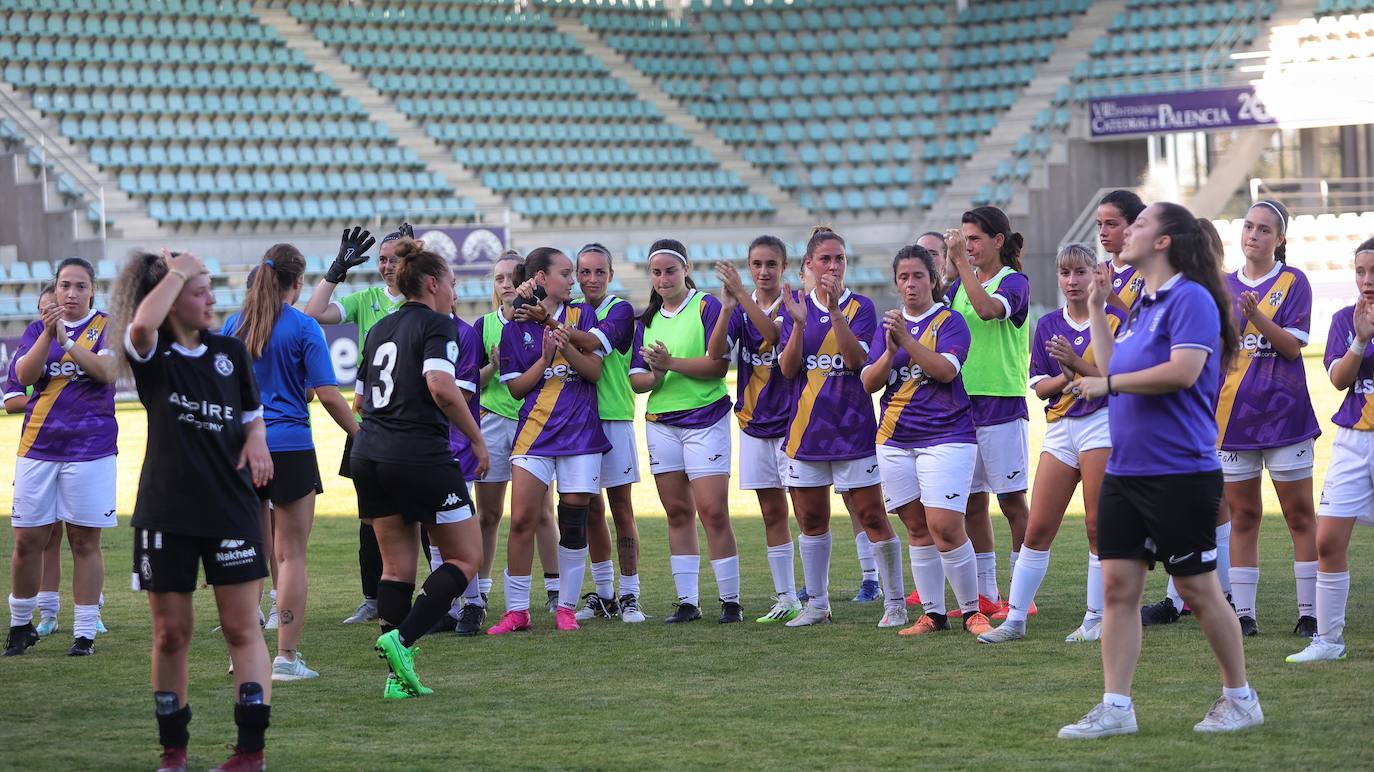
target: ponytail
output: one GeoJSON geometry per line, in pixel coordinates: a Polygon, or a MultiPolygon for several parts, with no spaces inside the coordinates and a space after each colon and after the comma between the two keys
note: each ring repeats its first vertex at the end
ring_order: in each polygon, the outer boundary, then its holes
{"type": "Polygon", "coordinates": [[[255,359],[261,359],[282,309],[284,295],[289,292],[305,271],[305,261],[299,250],[291,244],[280,243],[274,245],[267,250],[261,262],[254,270],[254,275],[247,292],[236,330],[231,333],[243,340],[251,356],[255,359]]]}
{"type": "MultiPolygon", "coordinates": [[[[125,349],[123,344],[128,326],[132,321],[139,306],[146,296],[158,285],[168,272],[168,266],[160,255],[146,252],[134,252],[130,256],[116,278],[111,291],[110,307],[111,311],[110,330],[107,334],[107,340],[120,341],[119,345],[114,347],[120,362],[127,366],[125,349]]],[[[160,334],[166,333],[166,321],[160,325],[160,334]]]]}
{"type": "Polygon", "coordinates": [[[1275,200],[1269,199],[1262,199],[1253,204],[1249,209],[1263,208],[1270,213],[1276,216],[1279,221],[1279,235],[1282,240],[1276,247],[1274,251],[1274,259],[1279,262],[1286,263],[1286,234],[1290,219],[1290,213],[1283,204],[1275,200]]]}
{"type": "MultiPolygon", "coordinates": [[[[688,264],[687,249],[683,243],[674,239],[659,239],[652,244],[648,253],[651,259],[656,253],[670,253],[681,257],[685,269],[688,264]]],[[[663,304],[663,298],[651,284],[649,300],[639,319],[646,328],[650,327],[655,317],[661,309],[663,304]]],[[[696,285],[688,271],[685,277],[685,285],[690,289],[695,289],[696,285]]]]}
{"type": "Polygon", "coordinates": [[[1238,332],[1232,318],[1232,299],[1223,281],[1208,237],[1202,225],[1185,207],[1172,203],[1158,203],[1159,219],[1159,235],[1170,235],[1170,244],[1167,255],[1171,267],[1206,289],[1216,304],[1220,322],[1222,343],[1221,360],[1222,372],[1227,372],[1238,347],[1238,332]]]}
{"type": "Polygon", "coordinates": [[[961,224],[973,224],[992,239],[1000,235],[1004,238],[998,254],[1002,264],[1018,272],[1022,272],[1021,253],[1025,243],[1021,233],[1012,231],[1009,219],[1000,208],[989,206],[981,206],[962,213],[961,224]]]}
{"type": "Polygon", "coordinates": [[[425,291],[425,279],[431,277],[443,281],[446,272],[450,270],[446,259],[439,255],[424,248],[423,242],[403,236],[397,242],[393,256],[398,263],[396,274],[396,286],[407,299],[415,299],[425,291]]]}
{"type": "Polygon", "coordinates": [[[822,225],[818,225],[812,228],[811,234],[806,245],[805,258],[809,260],[812,256],[815,250],[819,245],[828,241],[836,241],[840,243],[841,247],[847,249],[847,245],[843,238],[840,236],[828,226],[822,225]]]}

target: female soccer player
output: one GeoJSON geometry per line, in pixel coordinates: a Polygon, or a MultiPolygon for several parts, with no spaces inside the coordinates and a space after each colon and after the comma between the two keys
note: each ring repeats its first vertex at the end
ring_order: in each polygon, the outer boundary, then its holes
{"type": "Polygon", "coordinates": [[[379,321],[370,331],[359,372],[357,391],[363,395],[364,420],[352,450],[351,469],[360,501],[359,517],[372,519],[384,565],[378,587],[378,610],[384,631],[374,646],[391,668],[383,698],[403,699],[428,693],[414,670],[415,643],[442,619],[476,573],[480,560],[480,529],[473,518],[463,473],[449,446],[449,423],[458,427],[470,440],[479,476],[487,470],[486,445],[455,379],[460,352],[450,314],[454,301],[453,276],[445,259],[405,237],[395,246],[396,284],[407,300],[394,313],[379,321]],[[444,561],[426,580],[412,607],[420,526],[424,526],[444,561]]]}
{"type": "Polygon", "coordinates": [[[39,638],[32,621],[44,567],[43,554],[58,521],[64,524],[73,559],[74,641],[67,654],[74,656],[91,655],[99,621],[99,604],[105,569],[100,548],[101,530],[115,526],[117,427],[114,412],[115,353],[104,335],[109,316],[94,309],[95,271],[83,258],[68,258],[59,263],[52,301],[42,309],[40,318],[28,326],[16,350],[14,370],[19,385],[34,387],[34,396],[29,400],[17,453],[12,516],[15,538],[11,572],[10,630],[4,656],[20,655],[39,638]]]}
{"type": "Polygon", "coordinates": [[[532,298],[537,287],[545,292],[539,303],[546,316],[545,322],[515,321],[504,326],[499,343],[501,376],[514,398],[524,400],[511,451],[512,497],[505,589],[506,614],[486,633],[492,636],[530,629],[529,606],[530,574],[535,532],[543,518],[544,503],[556,478],[558,491],[560,593],[554,622],[560,631],[578,630],[575,613],[588,553],[586,530],[588,499],[600,491],[601,454],[610,449],[597,412],[596,384],[602,373],[601,349],[584,350],[572,342],[564,326],[589,331],[596,325],[595,311],[585,304],[570,302],[575,270],[570,259],[557,249],[543,246],[527,254],[525,266],[528,278],[519,290],[524,297],[532,298]]]}
{"type": "MultiPolygon", "coordinates": [[[[1102,569],[1096,546],[1097,503],[1111,447],[1106,400],[1087,400],[1063,389],[1075,379],[1101,375],[1090,346],[1091,338],[1089,295],[1099,273],[1096,255],[1085,244],[1070,244],[1060,248],[1056,260],[1059,288],[1066,299],[1066,305],[1039,318],[1031,351],[1030,378],[1036,394],[1046,401],[1045,413],[1047,428],[1035,480],[1026,539],[1012,580],[1006,621],[996,629],[979,637],[983,643],[999,643],[1024,638],[1028,610],[1049,567],[1049,549],[1075,489],[1081,479],[1089,549],[1086,612],[1081,626],[1066,638],[1066,642],[1095,641],[1100,637],[1103,602],[1102,569]]],[[[1106,308],[1108,329],[1114,336],[1126,314],[1111,304],[1106,308]]]]}
{"type": "Polygon", "coordinates": [[[793,379],[792,400],[793,408],[784,449],[789,459],[786,479],[801,532],[799,542],[808,600],[804,611],[785,625],[795,627],[830,622],[829,567],[831,550],[830,517],[830,487],[849,494],[845,501],[852,515],[858,517],[875,548],[885,599],[885,612],[878,626],[897,627],[907,623],[899,542],[884,510],[875,446],[876,426],[870,397],[859,377],[878,324],[872,301],[843,286],[847,259],[843,238],[828,228],[815,228],[808,242],[803,264],[816,275],[816,288],[799,300],[793,299],[789,286],[784,285],[782,297],[787,314],[780,329],[781,353],[778,365],[784,376],[793,379]]]}
{"type": "Polygon", "coordinates": [[[994,493],[1011,529],[1010,567],[1014,572],[1028,517],[1026,497],[1028,470],[1028,415],[1025,397],[1029,359],[1029,282],[1021,270],[1022,235],[1012,231],[1007,216],[999,208],[984,206],[963,213],[960,229],[947,231],[948,259],[959,275],[945,295],[951,308],[965,317],[971,336],[969,356],[961,372],[970,399],[979,448],[968,509],[968,531],[979,554],[980,611],[994,615],[1000,609],[995,546],[988,510],[988,493],[994,493]]]}
{"type": "Polygon", "coordinates": [[[1368,349],[1374,334],[1374,237],[1358,246],[1354,260],[1357,301],[1333,315],[1324,358],[1332,385],[1347,392],[1332,420],[1338,426],[1317,519],[1318,572],[1316,579],[1316,632],[1306,649],[1285,658],[1288,663],[1301,663],[1344,659],[1347,655],[1344,638],[1346,606],[1350,588],[1348,549],[1355,523],[1374,524],[1374,352],[1368,349]]]}
{"type": "Polygon", "coordinates": [[[318,677],[296,652],[306,614],[306,551],[314,516],[315,496],[323,491],[311,431],[307,392],[313,390],[328,414],[351,438],[359,430],[350,406],[338,390],[328,346],[319,323],[294,307],[304,283],[305,259],[291,244],[276,244],[267,250],[256,270],[256,277],[241,310],[225,321],[224,332],[243,340],[253,360],[254,373],[262,401],[268,446],[275,472],[270,483],[258,490],[263,521],[272,525],[270,558],[276,565],[277,656],[272,665],[272,681],[290,681],[318,677]]]}
{"type": "Polygon", "coordinates": [[[949,629],[944,603],[944,579],[947,574],[963,613],[963,627],[976,635],[991,629],[987,617],[978,611],[977,572],[973,547],[964,529],[964,510],[977,451],[976,434],[960,375],[970,339],[966,322],[943,304],[937,264],[933,254],[916,244],[900,249],[893,260],[893,279],[903,307],[884,314],[882,348],[873,350],[860,378],[868,392],[883,390],[877,434],[877,453],[888,510],[897,513],[908,529],[910,561],[918,592],[924,590],[924,614],[900,635],[921,635],[949,629]]]}
{"type": "Polygon", "coordinates": [[[756,621],[767,625],[790,621],[800,613],[801,605],[796,592],[793,544],[790,529],[785,479],[787,459],[782,447],[791,406],[791,384],[776,367],[782,308],[781,287],[787,261],[786,247],[778,237],[764,235],[754,239],[747,252],[747,264],[755,289],[747,293],[733,264],[718,262],[715,269],[722,282],[721,303],[728,322],[716,325],[710,340],[710,355],[716,358],[729,358],[733,348],[737,374],[737,393],[734,411],[740,429],[739,487],[756,492],[764,525],[768,559],[776,600],[772,608],[756,621]]]}
{"type": "Polygon", "coordinates": [[[1237,347],[1237,334],[1228,321],[1232,305],[1196,219],[1183,206],[1156,202],[1143,211],[1127,230],[1121,257],[1145,278],[1145,292],[1119,341],[1111,333],[1105,308],[1108,297],[1104,283],[1094,283],[1089,298],[1093,354],[1107,376],[1078,378],[1064,388],[1074,396],[1096,400],[1111,395],[1111,450],[1099,504],[1097,541],[1104,572],[1105,607],[1101,634],[1105,689],[1102,701],[1078,722],[1061,728],[1060,738],[1081,739],[1133,733],[1138,730],[1129,692],[1141,645],[1138,607],[1146,573],[1156,560],[1162,561],[1196,616],[1220,665],[1224,692],[1194,729],[1200,732],[1235,731],[1264,723],[1259,701],[1248,684],[1239,626],[1215,576],[1216,550],[1215,523],[1224,483],[1216,454],[1215,385],[1237,347]]]}
{"type": "Polygon", "coordinates": [[[1109,256],[1107,263],[1111,270],[1111,294],[1109,302],[1120,310],[1129,312],[1139,298],[1143,284],[1143,277],[1139,276],[1134,268],[1120,258],[1126,229],[1146,206],[1136,193],[1125,190],[1114,190],[1105,195],[1099,202],[1096,213],[1096,223],[1099,230],[1099,242],[1102,248],[1109,256]]]}
{"type": "Polygon", "coordinates": [[[259,584],[268,574],[255,487],[267,486],[274,473],[249,353],[239,339],[211,333],[214,299],[207,270],[195,255],[163,251],[161,256],[136,253],[123,269],[113,293],[118,324],[125,327],[123,345],[148,422],[148,442],[135,505],[133,567],[136,588],[147,591],[153,624],[152,681],[162,754],[160,769],[185,770],[191,708],[187,702],[189,648],[194,627],[192,595],[200,565],[204,565],[206,582],[213,587],[223,635],[235,667],[237,743],[221,770],[265,770],[264,737],[270,718],[271,689],[269,660],[259,621],[259,584]]]}
{"type": "Polygon", "coordinates": [[[648,250],[652,285],[649,302],[638,324],[630,373],[632,388],[638,393],[649,393],[646,410],[646,435],[651,471],[667,515],[671,569],[678,598],[676,610],[664,622],[683,623],[701,619],[699,591],[700,556],[695,521],[702,521],[721,606],[720,623],[742,622],[739,558],[727,507],[731,448],[729,425],[730,401],[724,379],[729,362],[709,355],[708,343],[722,315],[720,301],[694,288],[686,246],[674,239],[659,239],[648,250]]]}

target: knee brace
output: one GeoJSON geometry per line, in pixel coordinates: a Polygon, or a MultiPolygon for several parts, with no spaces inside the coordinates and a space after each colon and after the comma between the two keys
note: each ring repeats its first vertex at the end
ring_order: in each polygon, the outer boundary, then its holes
{"type": "Polygon", "coordinates": [[[560,536],[559,545],[568,549],[585,549],[588,545],[586,531],[586,526],[588,514],[588,506],[576,507],[559,503],[557,509],[557,519],[560,536]]]}

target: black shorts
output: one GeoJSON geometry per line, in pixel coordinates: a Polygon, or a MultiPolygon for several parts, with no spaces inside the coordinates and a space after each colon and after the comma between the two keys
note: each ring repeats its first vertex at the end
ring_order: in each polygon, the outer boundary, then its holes
{"type": "Polygon", "coordinates": [[[196,590],[199,564],[203,564],[207,583],[211,585],[232,585],[260,580],[268,576],[268,568],[261,541],[199,537],[135,528],[133,563],[134,589],[152,592],[190,593],[196,590]]]}
{"type": "Polygon", "coordinates": [[[1097,518],[1098,553],[1101,559],[1144,559],[1151,569],[1161,560],[1168,574],[1182,576],[1202,574],[1215,569],[1217,556],[1215,534],[1216,524],[1223,488],[1222,471],[1151,476],[1125,476],[1105,475],[1101,490],[1097,518]]]}
{"type": "Polygon", "coordinates": [[[351,479],[351,457],[353,445],[353,436],[349,434],[346,438],[338,474],[342,477],[351,479]]]}
{"type": "Polygon", "coordinates": [[[417,522],[431,525],[460,522],[471,517],[473,510],[460,465],[455,461],[426,465],[399,464],[373,461],[354,457],[352,461],[353,478],[359,505],[359,517],[367,519],[399,515],[409,522],[417,522]]]}
{"type": "Polygon", "coordinates": [[[288,504],[301,498],[312,492],[319,494],[324,492],[320,476],[315,449],[271,452],[273,467],[273,477],[267,485],[256,490],[260,501],[271,501],[277,504],[288,504]]]}

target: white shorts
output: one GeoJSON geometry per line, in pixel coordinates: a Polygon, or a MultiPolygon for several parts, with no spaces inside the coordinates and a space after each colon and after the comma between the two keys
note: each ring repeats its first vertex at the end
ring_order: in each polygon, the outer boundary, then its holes
{"type": "Polygon", "coordinates": [[[976,428],[978,452],[973,471],[971,492],[1003,494],[1026,491],[1029,485],[1028,474],[1028,419],[1018,419],[1002,424],[976,428]]]}
{"type": "Polygon", "coordinates": [[[476,483],[480,484],[508,482],[511,478],[511,453],[518,421],[492,412],[486,412],[481,416],[480,429],[488,450],[489,468],[487,475],[476,483]]]}
{"type": "Polygon", "coordinates": [[[877,447],[877,455],[883,486],[886,512],[894,512],[902,506],[918,499],[927,508],[936,508],[964,512],[971,485],[973,465],[978,449],[974,443],[950,443],[923,448],[906,449],[883,444],[877,447]]]}
{"type": "Polygon", "coordinates": [[[1362,524],[1374,525],[1374,431],[1352,429],[1338,426],[1318,508],[1318,516],[1358,518],[1362,524]]]}
{"type": "Polygon", "coordinates": [[[829,462],[788,459],[787,474],[787,483],[789,488],[803,488],[833,486],[834,490],[839,493],[881,484],[878,459],[876,454],[864,458],[829,462]]]}
{"type": "Polygon", "coordinates": [[[546,456],[516,455],[511,458],[511,465],[527,471],[550,487],[556,479],[558,493],[597,493],[601,492],[600,475],[603,454],[592,453],[569,456],[550,457],[546,456]]]}
{"type": "Polygon", "coordinates": [[[1079,456],[1086,451],[1112,448],[1108,420],[1108,409],[1104,407],[1086,416],[1063,417],[1047,426],[1042,445],[1042,452],[1049,454],[1062,463],[1074,469],[1079,469],[1079,456]]]}
{"type": "Polygon", "coordinates": [[[1288,482],[1308,479],[1313,476],[1314,462],[1314,439],[1308,439],[1288,446],[1258,450],[1218,450],[1218,456],[1221,461],[1225,482],[1240,482],[1260,477],[1262,468],[1268,468],[1271,480],[1278,482],[1288,482]]]}
{"type": "Polygon", "coordinates": [[[709,427],[689,428],[670,426],[654,422],[646,422],[646,434],[651,473],[658,474],[685,471],[689,480],[710,476],[729,476],[731,463],[730,423],[734,417],[728,411],[719,421],[709,427]]]}
{"type": "Polygon", "coordinates": [[[788,459],[783,449],[785,437],[767,438],[758,438],[741,431],[739,435],[739,486],[741,490],[784,489],[788,459]]]}
{"type": "Polygon", "coordinates": [[[117,455],[111,455],[100,459],[76,462],[48,461],[19,457],[16,464],[12,516],[12,527],[41,527],[60,521],[83,527],[106,528],[117,525],[116,502],[117,455]]]}
{"type": "Polygon", "coordinates": [[[613,447],[601,455],[600,482],[601,486],[608,489],[639,482],[638,452],[634,432],[633,421],[602,421],[602,430],[613,447]]]}

